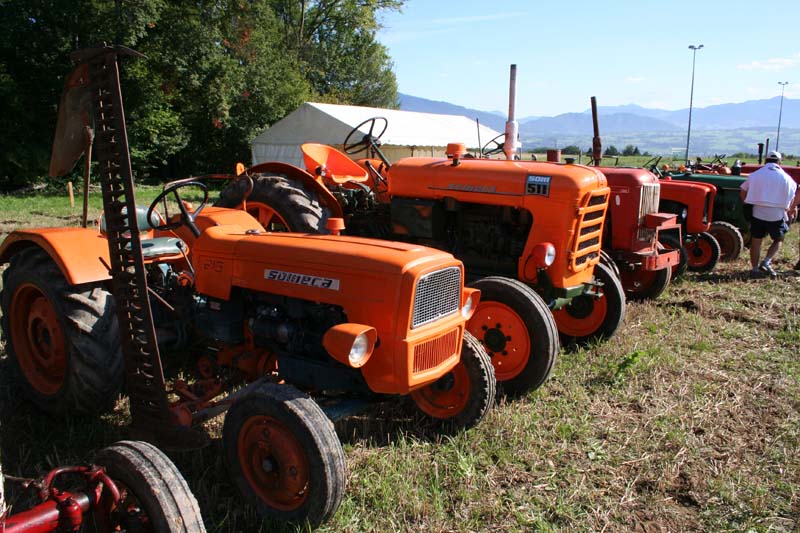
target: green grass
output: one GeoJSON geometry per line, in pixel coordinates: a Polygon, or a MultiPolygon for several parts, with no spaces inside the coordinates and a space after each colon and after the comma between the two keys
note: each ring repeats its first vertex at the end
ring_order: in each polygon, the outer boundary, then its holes
{"type": "MultiPolygon", "coordinates": [[[[745,257],[718,266],[714,272],[678,280],[656,302],[630,303],[623,327],[613,340],[584,349],[562,352],[552,377],[542,388],[516,401],[503,398],[479,428],[450,437],[439,437],[405,407],[392,402],[336,424],[345,448],[349,471],[346,497],[336,516],[320,531],[618,531],[623,530],[796,531],[800,514],[800,276],[791,269],[798,255],[797,228],[793,230],[775,264],[781,275],[775,280],[747,280],[745,257]]],[[[0,355],[0,418],[5,472],[20,475],[42,473],[53,465],[86,461],[94,450],[125,436],[126,402],[120,401],[115,411],[97,420],[51,418],[37,411],[8,381],[8,359],[0,355]]],[[[260,520],[241,500],[226,471],[220,440],[220,419],[208,423],[215,442],[202,451],[171,454],[198,498],[209,532],[293,530],[260,520]]],[[[40,212],[35,225],[77,223],[80,213],[57,197],[0,198],[0,217],[6,231],[34,223],[21,213],[40,212]]],[[[158,192],[154,187],[141,196],[151,198],[158,192]]],[[[100,212],[95,198],[94,217],[100,212]]]]}

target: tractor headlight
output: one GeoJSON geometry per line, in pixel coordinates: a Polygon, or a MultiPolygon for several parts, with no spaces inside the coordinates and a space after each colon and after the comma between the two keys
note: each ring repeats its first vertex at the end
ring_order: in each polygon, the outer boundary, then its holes
{"type": "Polygon", "coordinates": [[[462,292],[462,300],[461,313],[464,319],[469,320],[472,316],[476,309],[480,299],[480,289],[464,288],[462,292]]]}
{"type": "Polygon", "coordinates": [[[680,215],[682,220],[686,220],[688,216],[688,208],[684,207],[682,210],[680,215]]]}
{"type": "Polygon", "coordinates": [[[537,268],[546,268],[554,263],[556,256],[556,250],[553,244],[549,243],[540,243],[533,248],[532,257],[537,268]]]}
{"type": "Polygon", "coordinates": [[[356,367],[356,368],[362,366],[370,353],[370,349],[368,337],[365,333],[357,335],[352,345],[348,358],[351,366],[356,367]]]}
{"type": "Polygon", "coordinates": [[[327,352],[336,360],[352,368],[358,368],[366,364],[373,352],[377,339],[377,332],[373,327],[361,324],[344,323],[331,327],[323,336],[322,343],[327,352]]]}

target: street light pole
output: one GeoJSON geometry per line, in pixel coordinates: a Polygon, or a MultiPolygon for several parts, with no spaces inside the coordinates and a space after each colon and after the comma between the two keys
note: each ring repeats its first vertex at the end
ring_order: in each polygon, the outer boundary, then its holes
{"type": "Polygon", "coordinates": [[[779,146],[780,134],[781,123],[782,113],[782,107],[784,96],[784,92],[785,86],[790,82],[786,81],[778,82],[779,85],[781,85],[781,95],[779,115],[776,143],[775,146],[775,151],[778,151],[779,146]]]}
{"type": "Polygon", "coordinates": [[[703,48],[703,44],[696,45],[690,45],[687,47],[693,51],[692,73],[691,84],[690,98],[689,115],[687,133],[687,139],[685,156],[685,160],[688,164],[689,158],[689,148],[691,128],[692,109],[693,101],[693,92],[695,72],[695,61],[697,49],[698,50],[703,48]]]}

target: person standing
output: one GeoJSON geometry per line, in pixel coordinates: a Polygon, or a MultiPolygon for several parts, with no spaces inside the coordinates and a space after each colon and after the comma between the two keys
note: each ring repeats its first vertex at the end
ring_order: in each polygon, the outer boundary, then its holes
{"type": "Polygon", "coordinates": [[[750,174],[746,181],[741,186],[741,196],[744,202],[753,205],[753,217],[751,223],[751,242],[750,251],[751,269],[750,278],[761,277],[762,272],[774,278],[777,274],[771,264],[773,257],[779,252],[788,228],[788,221],[794,218],[794,212],[798,202],[797,183],[780,167],[781,155],[778,151],[770,151],[762,168],[750,174]],[[760,261],[762,240],[768,233],[772,240],[763,261],[760,261]]]}

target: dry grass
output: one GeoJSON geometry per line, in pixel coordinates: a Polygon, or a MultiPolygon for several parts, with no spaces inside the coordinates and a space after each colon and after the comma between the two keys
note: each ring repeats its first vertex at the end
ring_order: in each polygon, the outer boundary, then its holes
{"type": "MultiPolygon", "coordinates": [[[[657,302],[630,304],[623,329],[611,342],[563,354],[551,379],[543,388],[515,402],[503,400],[479,428],[451,437],[437,437],[400,405],[387,404],[336,425],[348,455],[349,481],[345,502],[323,531],[797,531],[800,512],[800,314],[800,276],[789,270],[797,257],[796,229],[777,264],[780,279],[749,281],[742,277],[748,267],[744,258],[721,266],[711,275],[692,275],[672,285],[657,302]]],[[[3,425],[2,453],[8,474],[40,473],[52,465],[85,460],[93,450],[124,436],[125,404],[100,420],[55,420],[38,412],[7,382],[7,361],[0,356],[0,419],[3,425]]],[[[210,531],[272,531],[283,527],[262,522],[243,504],[227,476],[220,442],[199,452],[172,454],[197,496],[210,531]]],[[[209,429],[218,437],[220,424],[216,420],[209,429]]]]}

